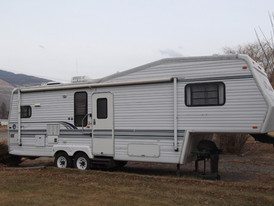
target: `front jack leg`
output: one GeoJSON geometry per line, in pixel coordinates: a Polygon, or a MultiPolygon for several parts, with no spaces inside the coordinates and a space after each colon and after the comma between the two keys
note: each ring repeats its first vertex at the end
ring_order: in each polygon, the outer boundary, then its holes
{"type": "Polygon", "coordinates": [[[177,164],[177,168],[176,173],[177,177],[180,177],[180,164],[177,164]]]}

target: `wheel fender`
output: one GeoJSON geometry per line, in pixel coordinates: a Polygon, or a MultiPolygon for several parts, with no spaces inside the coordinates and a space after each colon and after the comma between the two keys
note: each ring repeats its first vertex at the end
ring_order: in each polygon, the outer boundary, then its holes
{"type": "Polygon", "coordinates": [[[67,153],[69,156],[73,156],[76,152],[83,152],[87,154],[89,158],[93,158],[92,152],[91,151],[91,147],[87,146],[80,146],[66,145],[68,146],[64,145],[54,145],[52,149],[53,154],[51,155],[53,156],[59,151],[63,151],[67,153]]]}

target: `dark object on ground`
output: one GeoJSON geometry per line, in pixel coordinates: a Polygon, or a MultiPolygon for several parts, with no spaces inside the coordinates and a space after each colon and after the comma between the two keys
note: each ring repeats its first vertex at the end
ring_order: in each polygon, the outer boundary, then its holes
{"type": "Polygon", "coordinates": [[[18,166],[21,162],[21,157],[12,155],[11,156],[8,152],[8,145],[4,142],[0,142],[0,163],[2,163],[9,166],[18,166]]]}
{"type": "Polygon", "coordinates": [[[197,174],[198,177],[205,179],[209,179],[218,180],[220,179],[220,175],[218,173],[218,169],[219,155],[221,152],[221,150],[219,150],[214,142],[207,140],[203,140],[198,143],[197,148],[199,150],[191,152],[195,155],[196,155],[195,166],[195,170],[197,174]],[[206,160],[209,159],[210,159],[210,174],[206,174],[206,160]],[[203,161],[204,162],[203,167],[204,165],[203,171],[201,174],[199,171],[199,161],[203,161]]]}
{"type": "Polygon", "coordinates": [[[266,133],[262,134],[249,134],[253,137],[254,137],[255,140],[258,141],[265,143],[272,144],[274,145],[274,137],[266,133]]]}

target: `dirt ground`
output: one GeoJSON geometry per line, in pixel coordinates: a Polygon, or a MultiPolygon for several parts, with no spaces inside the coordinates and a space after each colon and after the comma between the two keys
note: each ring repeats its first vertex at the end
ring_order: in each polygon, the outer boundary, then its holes
{"type": "MultiPolygon", "coordinates": [[[[257,142],[253,140],[249,140],[246,144],[241,155],[236,155],[226,154],[220,155],[219,164],[219,173],[222,181],[237,182],[254,181],[263,182],[267,184],[274,184],[274,149],[273,145],[266,144],[257,142]]],[[[145,163],[142,162],[129,162],[127,165],[117,171],[135,174],[144,175],[169,176],[176,176],[176,165],[174,164],[145,163]]],[[[53,166],[54,158],[39,158],[35,160],[26,160],[20,164],[21,167],[42,166],[53,166]]],[[[194,168],[194,162],[192,162],[181,166],[180,171],[181,176],[186,177],[197,177],[194,168]]],[[[207,172],[209,172],[209,162],[207,162],[207,172]]],[[[200,168],[202,167],[202,163],[199,164],[200,168]]]]}

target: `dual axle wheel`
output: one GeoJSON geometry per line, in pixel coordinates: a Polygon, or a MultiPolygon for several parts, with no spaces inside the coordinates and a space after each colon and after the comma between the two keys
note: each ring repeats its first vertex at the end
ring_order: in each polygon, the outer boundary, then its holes
{"type": "Polygon", "coordinates": [[[83,153],[79,153],[75,155],[73,160],[72,162],[72,158],[67,155],[68,154],[64,152],[60,152],[55,155],[54,165],[59,168],[69,168],[73,166],[75,168],[83,170],[86,170],[90,168],[90,160],[87,155],[83,153]]]}

